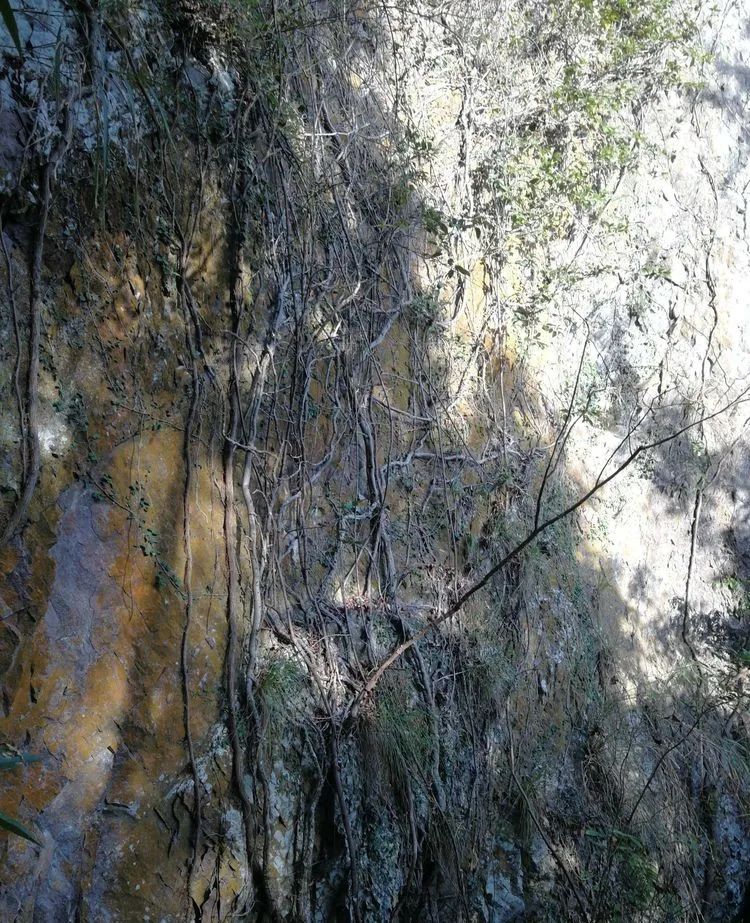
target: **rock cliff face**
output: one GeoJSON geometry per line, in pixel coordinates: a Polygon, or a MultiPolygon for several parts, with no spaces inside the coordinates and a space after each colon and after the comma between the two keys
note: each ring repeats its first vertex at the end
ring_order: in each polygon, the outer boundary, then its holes
{"type": "Polygon", "coordinates": [[[3,772],[0,808],[40,842],[1,833],[1,918],[22,921],[513,921],[703,921],[740,919],[750,868],[747,701],[749,574],[750,262],[747,228],[750,9],[740,3],[686,13],[668,0],[570,0],[407,4],[139,2],[28,0],[13,15],[21,49],[0,31],[0,276],[0,500],[0,742],[6,751],[43,757],[3,772]]]}

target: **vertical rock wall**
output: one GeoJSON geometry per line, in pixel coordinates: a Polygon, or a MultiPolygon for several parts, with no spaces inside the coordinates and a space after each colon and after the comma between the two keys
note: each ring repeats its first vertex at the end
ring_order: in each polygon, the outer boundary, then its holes
{"type": "Polygon", "coordinates": [[[43,758],[3,775],[0,805],[41,841],[2,835],[0,908],[8,920],[719,920],[739,912],[750,862],[746,736],[747,601],[746,384],[750,323],[746,302],[746,12],[739,3],[703,18],[704,84],[658,89],[667,5],[641,20],[620,5],[573,3],[395,10],[349,5],[260,6],[27,4],[18,16],[24,59],[4,43],[1,77],[3,271],[0,433],[4,539],[0,554],[1,744],[43,758]],[[584,180],[587,137],[604,106],[591,87],[611,96],[614,159],[584,180]],[[616,95],[618,70],[602,49],[626,35],[646,49],[627,73],[633,94],[616,95]],[[555,518],[644,443],[654,444],[571,516],[555,518]],[[519,551],[525,535],[549,519],[536,541],[519,551]],[[477,586],[508,555],[493,581],[477,586]]]}

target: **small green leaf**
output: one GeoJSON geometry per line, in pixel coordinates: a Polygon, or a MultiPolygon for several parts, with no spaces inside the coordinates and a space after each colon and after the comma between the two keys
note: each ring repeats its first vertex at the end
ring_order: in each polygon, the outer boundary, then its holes
{"type": "Polygon", "coordinates": [[[29,764],[38,762],[42,759],[40,756],[29,754],[4,754],[0,756],[0,769],[10,768],[11,767],[20,764],[29,764]]]}
{"type": "Polygon", "coordinates": [[[25,827],[16,820],[0,810],[0,828],[4,829],[28,840],[41,847],[42,845],[25,827]]]}
{"type": "Polygon", "coordinates": [[[23,55],[23,50],[21,44],[17,25],[14,14],[10,5],[9,0],[0,0],[0,15],[20,55],[23,55]]]}

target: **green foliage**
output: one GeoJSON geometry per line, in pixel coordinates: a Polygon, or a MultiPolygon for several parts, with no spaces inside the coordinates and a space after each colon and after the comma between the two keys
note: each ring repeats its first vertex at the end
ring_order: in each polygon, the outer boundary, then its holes
{"type": "Polygon", "coordinates": [[[468,660],[465,669],[468,682],[472,691],[472,701],[478,717],[484,713],[499,714],[517,678],[516,671],[503,634],[502,622],[493,618],[478,628],[476,649],[472,658],[468,660]]]}
{"type": "Polygon", "coordinates": [[[654,898],[659,874],[658,864],[650,855],[642,841],[637,837],[617,829],[606,830],[588,829],[585,833],[590,839],[603,841],[615,855],[615,866],[619,879],[615,894],[615,906],[611,907],[612,921],[623,921],[632,920],[632,913],[647,910],[654,898]]]}
{"type": "Polygon", "coordinates": [[[437,237],[442,237],[448,232],[448,228],[445,215],[440,211],[432,206],[423,203],[421,206],[421,216],[423,226],[426,232],[437,237]]]}
{"type": "Polygon", "coordinates": [[[35,763],[40,761],[41,757],[30,754],[25,754],[7,753],[0,756],[0,769],[5,769],[20,765],[26,765],[35,763]]]}
{"type": "Polygon", "coordinates": [[[723,590],[728,594],[730,602],[729,606],[731,612],[740,613],[750,610],[750,581],[743,579],[732,574],[716,579],[715,586],[719,589],[723,590]]]}
{"type": "Polygon", "coordinates": [[[695,23],[684,15],[674,0],[567,0],[556,4],[522,3],[512,30],[512,58],[532,90],[511,121],[487,129],[493,140],[478,174],[486,193],[486,206],[499,214],[493,233],[501,252],[514,251],[529,262],[540,248],[568,235],[576,222],[597,216],[607,197],[607,178],[631,167],[644,140],[638,128],[638,111],[660,91],[683,84],[698,60],[695,23]]]}
{"type": "Polygon", "coordinates": [[[258,686],[260,698],[264,711],[269,722],[277,724],[289,718],[294,709],[295,701],[299,700],[304,691],[305,673],[296,661],[290,658],[278,657],[267,662],[259,677],[258,686]]]}
{"type": "Polygon", "coordinates": [[[436,293],[426,292],[422,292],[414,297],[407,307],[406,315],[412,324],[423,326],[429,326],[439,317],[440,307],[439,298],[436,293]]]}
{"type": "Polygon", "coordinates": [[[19,54],[23,56],[23,51],[20,40],[18,29],[14,13],[8,0],[0,0],[0,15],[7,30],[19,54]]]}
{"type": "Polygon", "coordinates": [[[0,828],[26,839],[39,846],[43,845],[37,839],[18,821],[4,812],[0,811],[0,828]]]}
{"type": "MultiPolygon", "coordinates": [[[[621,849],[622,855],[621,875],[622,879],[622,897],[628,911],[642,911],[647,909],[654,897],[655,889],[658,879],[658,865],[640,842],[621,849]]],[[[623,919],[630,919],[630,916],[624,916],[623,919]]]]}
{"type": "Polygon", "coordinates": [[[717,588],[724,589],[732,595],[739,598],[744,599],[748,592],[748,586],[746,581],[734,575],[726,575],[716,580],[715,584],[717,588]]]}
{"type": "MultiPolygon", "coordinates": [[[[22,824],[17,820],[4,812],[0,811],[0,828],[30,841],[39,846],[43,844],[22,824]]],[[[11,769],[19,765],[28,764],[38,762],[41,758],[34,755],[15,753],[5,753],[0,756],[0,769],[11,769]]]]}
{"type": "Polygon", "coordinates": [[[383,761],[394,782],[406,773],[420,775],[427,764],[434,745],[431,721],[427,711],[407,702],[407,689],[395,685],[383,685],[378,694],[374,714],[369,724],[370,737],[376,751],[383,761]]]}
{"type": "Polygon", "coordinates": [[[158,542],[159,544],[159,534],[150,528],[145,528],[142,540],[139,546],[142,553],[145,557],[157,558],[159,553],[158,542]]]}

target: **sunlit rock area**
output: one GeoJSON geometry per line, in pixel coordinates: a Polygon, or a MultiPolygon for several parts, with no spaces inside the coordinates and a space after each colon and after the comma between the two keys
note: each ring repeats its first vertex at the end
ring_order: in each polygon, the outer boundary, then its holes
{"type": "Polygon", "coordinates": [[[739,923],[750,919],[750,761],[747,706],[750,663],[750,243],[750,4],[637,0],[422,0],[398,3],[292,0],[0,0],[0,919],[22,923],[424,922],[739,923]]]}

